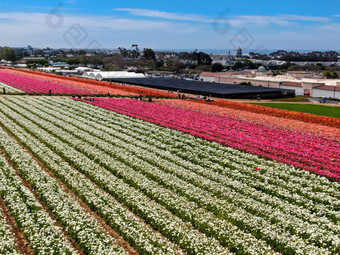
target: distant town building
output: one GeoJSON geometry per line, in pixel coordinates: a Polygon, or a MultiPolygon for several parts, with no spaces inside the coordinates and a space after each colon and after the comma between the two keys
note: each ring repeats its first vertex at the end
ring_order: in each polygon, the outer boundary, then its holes
{"type": "Polygon", "coordinates": [[[52,68],[53,67],[68,68],[69,66],[70,65],[65,62],[53,62],[55,63],[51,63],[52,68]]]}
{"type": "Polygon", "coordinates": [[[30,60],[43,60],[46,58],[44,57],[24,57],[24,59],[25,61],[30,60]]]}
{"type": "MultiPolygon", "coordinates": [[[[253,86],[258,86],[294,90],[297,96],[302,96],[304,95],[314,97],[320,97],[335,98],[340,99],[340,80],[326,79],[296,78],[290,75],[274,76],[267,71],[265,67],[261,67],[257,70],[248,70],[237,72],[222,72],[218,73],[206,72],[201,73],[199,79],[201,81],[219,83],[234,84],[238,84],[249,83],[253,86]]],[[[308,72],[307,75],[308,78],[308,72]]]]}

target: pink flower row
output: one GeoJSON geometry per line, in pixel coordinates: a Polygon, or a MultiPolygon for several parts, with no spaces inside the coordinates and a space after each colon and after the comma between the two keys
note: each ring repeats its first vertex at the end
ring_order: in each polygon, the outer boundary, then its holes
{"type": "MultiPolygon", "coordinates": [[[[88,95],[107,95],[109,92],[111,95],[130,96],[138,96],[139,94],[131,92],[121,90],[117,89],[107,86],[101,86],[72,80],[62,79],[63,77],[42,75],[41,73],[35,72],[24,72],[20,70],[6,69],[1,71],[20,76],[31,78],[37,80],[54,83],[63,86],[80,90],[88,91],[86,93],[88,95]]],[[[84,93],[77,93],[83,95],[84,93]]]]}
{"type": "Polygon", "coordinates": [[[186,109],[182,109],[162,104],[143,102],[131,99],[118,99],[98,98],[96,101],[88,103],[102,107],[123,114],[181,131],[234,148],[280,162],[284,163],[340,181],[340,144],[336,141],[297,132],[286,130],[282,128],[273,126],[266,126],[256,123],[248,122],[225,116],[219,116],[186,109]]]}
{"type": "Polygon", "coordinates": [[[252,112],[239,110],[230,108],[213,105],[203,104],[199,102],[183,100],[158,99],[157,102],[168,105],[172,107],[182,108],[215,115],[220,116],[225,116],[250,122],[257,123],[267,126],[276,126],[281,127],[287,130],[297,131],[302,133],[315,135],[334,140],[340,141],[340,129],[333,127],[325,126],[318,124],[311,123],[307,123],[302,121],[291,119],[287,119],[273,116],[265,114],[256,113],[252,112]]]}
{"type": "Polygon", "coordinates": [[[41,80],[8,73],[0,70],[0,82],[4,83],[15,88],[22,90],[28,93],[48,94],[50,89],[52,94],[59,94],[70,95],[75,94],[84,95],[88,95],[93,94],[85,90],[77,89],[51,82],[43,81],[41,80]]]}

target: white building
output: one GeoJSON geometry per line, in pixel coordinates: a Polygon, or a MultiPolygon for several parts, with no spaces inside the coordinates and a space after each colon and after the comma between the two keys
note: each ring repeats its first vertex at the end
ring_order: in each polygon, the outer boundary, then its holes
{"type": "MultiPolygon", "coordinates": [[[[93,69],[88,67],[78,67],[74,69],[80,74],[83,74],[84,72],[97,71],[93,69]]],[[[101,70],[96,70],[99,71],[101,70]]]]}
{"type": "Polygon", "coordinates": [[[318,97],[335,98],[340,99],[340,86],[335,86],[321,85],[323,86],[315,87],[314,86],[313,91],[312,96],[314,97],[318,97]]]}
{"type": "Polygon", "coordinates": [[[145,75],[141,73],[137,73],[124,71],[116,71],[110,72],[112,71],[106,72],[98,71],[100,72],[85,72],[82,77],[84,78],[102,81],[103,80],[110,80],[124,78],[145,78],[145,75]]]}

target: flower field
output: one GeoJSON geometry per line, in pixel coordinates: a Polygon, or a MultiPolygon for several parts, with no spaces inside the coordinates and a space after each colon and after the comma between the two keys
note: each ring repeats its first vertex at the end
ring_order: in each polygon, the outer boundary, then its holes
{"type": "Polygon", "coordinates": [[[198,107],[172,102],[148,103],[130,99],[111,99],[97,98],[92,102],[60,97],[5,96],[0,98],[0,199],[0,254],[21,254],[25,253],[17,243],[25,243],[32,254],[340,254],[340,227],[339,138],[338,133],[331,134],[334,127],[322,127],[318,124],[302,123],[313,127],[306,133],[294,119],[288,124],[279,121],[276,117],[260,119],[254,113],[228,112],[223,110],[213,113],[214,109],[198,107]],[[15,222],[10,224],[9,217],[15,222]]]}
{"type": "Polygon", "coordinates": [[[0,69],[0,82],[4,83],[12,87],[26,92],[30,94],[49,94],[50,89],[53,95],[71,95],[75,94],[84,95],[89,95],[93,94],[88,91],[82,89],[74,88],[59,84],[53,82],[49,82],[33,78],[26,77],[19,75],[10,73],[5,70],[0,69]]]}
{"type": "Polygon", "coordinates": [[[166,97],[173,98],[177,95],[163,91],[157,90],[126,85],[112,84],[105,82],[84,79],[73,77],[67,77],[29,71],[10,69],[0,69],[0,82],[2,81],[7,84],[33,94],[48,94],[51,88],[53,94],[66,95],[78,94],[81,95],[106,95],[109,93],[114,96],[139,96],[139,95],[155,97],[166,97]]]}
{"type": "Polygon", "coordinates": [[[103,98],[90,103],[95,105],[137,118],[155,123],[159,125],[175,129],[212,141],[218,142],[224,145],[250,153],[307,170],[330,178],[339,181],[340,179],[340,146],[339,139],[329,139],[326,137],[291,130],[287,130],[278,126],[267,126],[260,123],[249,122],[244,120],[226,116],[219,116],[161,104],[143,102],[131,99],[107,99],[103,98]]]}
{"type": "Polygon", "coordinates": [[[337,140],[340,136],[340,129],[319,124],[309,123],[292,119],[289,119],[277,117],[268,114],[260,113],[255,113],[250,111],[233,109],[234,108],[222,107],[215,105],[202,104],[201,102],[190,101],[186,100],[171,100],[159,99],[157,101],[172,107],[188,109],[193,110],[204,113],[212,114],[214,115],[231,117],[237,119],[242,119],[251,122],[258,123],[262,125],[269,126],[277,126],[289,130],[302,132],[312,134],[318,134],[324,136],[328,138],[337,140]]]}
{"type": "MultiPolygon", "coordinates": [[[[138,94],[108,87],[106,86],[100,86],[72,80],[62,79],[55,75],[50,77],[36,72],[25,72],[21,70],[16,70],[4,69],[0,71],[0,80],[6,78],[2,78],[2,74],[5,75],[10,75],[12,78],[14,74],[16,78],[22,80],[27,83],[31,84],[34,89],[27,86],[23,87],[24,90],[29,93],[39,93],[48,94],[51,88],[53,94],[59,94],[66,95],[64,94],[95,95],[107,95],[110,91],[110,94],[114,95],[125,96],[137,96],[138,94]]],[[[23,86],[12,81],[12,87],[18,87],[23,86]]]]}
{"type": "Polygon", "coordinates": [[[17,89],[11,86],[9,86],[6,84],[0,82],[0,94],[3,94],[4,93],[3,89],[5,89],[5,93],[9,95],[14,95],[25,94],[25,91],[17,89]]]}
{"type": "Polygon", "coordinates": [[[283,118],[296,120],[309,123],[320,124],[326,126],[334,127],[336,128],[340,128],[340,118],[334,118],[299,112],[295,112],[286,110],[272,108],[259,105],[255,105],[242,103],[223,100],[217,100],[212,103],[207,103],[203,101],[200,103],[206,104],[213,105],[241,110],[273,116],[283,118]]]}

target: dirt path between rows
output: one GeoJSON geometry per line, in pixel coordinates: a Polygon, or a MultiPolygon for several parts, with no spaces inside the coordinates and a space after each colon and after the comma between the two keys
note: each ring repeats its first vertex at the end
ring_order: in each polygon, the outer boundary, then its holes
{"type": "Polygon", "coordinates": [[[32,255],[34,254],[26,239],[23,234],[18,227],[15,220],[11,215],[10,211],[6,205],[5,204],[4,200],[0,197],[0,207],[8,224],[11,226],[11,230],[14,236],[16,245],[15,248],[21,253],[27,255],[32,255]]]}

